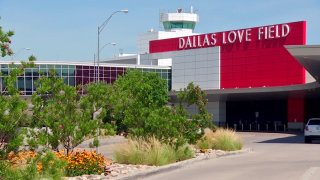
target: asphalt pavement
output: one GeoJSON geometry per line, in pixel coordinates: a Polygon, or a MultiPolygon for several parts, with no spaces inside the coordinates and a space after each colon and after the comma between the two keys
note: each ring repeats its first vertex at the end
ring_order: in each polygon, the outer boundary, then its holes
{"type": "Polygon", "coordinates": [[[175,180],[179,179],[188,180],[270,180],[320,180],[320,142],[315,142],[312,144],[304,144],[304,139],[302,134],[276,133],[240,133],[244,142],[245,148],[252,148],[252,152],[236,155],[218,158],[196,163],[179,169],[144,178],[148,180],[175,180]]]}

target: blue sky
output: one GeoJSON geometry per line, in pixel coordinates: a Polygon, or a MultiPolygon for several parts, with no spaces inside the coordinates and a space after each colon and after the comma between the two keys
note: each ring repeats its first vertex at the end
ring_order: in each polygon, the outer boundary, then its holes
{"type": "MultiPolygon", "coordinates": [[[[6,30],[14,30],[16,34],[12,39],[13,43],[12,48],[15,52],[19,52],[14,59],[24,59],[31,54],[34,54],[39,60],[78,61],[92,60],[97,48],[97,27],[113,12],[122,9],[128,9],[130,13],[126,14],[119,13],[114,16],[101,34],[101,45],[111,42],[116,42],[117,46],[107,46],[101,53],[101,59],[111,56],[118,53],[120,48],[125,53],[135,53],[137,50],[137,38],[138,34],[145,32],[151,28],[159,29],[159,12],[173,12],[178,8],[182,8],[189,11],[191,5],[200,15],[200,22],[196,27],[195,31],[199,33],[206,33],[273,24],[303,20],[307,20],[307,44],[320,44],[320,0],[270,0],[266,1],[248,0],[218,0],[160,0],[156,1],[148,0],[56,0],[52,1],[36,0],[0,0],[0,25],[6,30]],[[29,51],[21,50],[26,47],[31,48],[29,51]]],[[[11,60],[11,58],[0,58],[4,60],[11,60]]]]}

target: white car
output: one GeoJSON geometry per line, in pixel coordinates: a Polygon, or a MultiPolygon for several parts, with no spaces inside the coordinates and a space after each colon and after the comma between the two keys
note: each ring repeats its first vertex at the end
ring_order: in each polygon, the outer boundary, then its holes
{"type": "Polygon", "coordinates": [[[305,127],[304,133],[305,139],[305,143],[311,143],[313,139],[320,139],[320,118],[313,118],[309,119],[305,127]]]}

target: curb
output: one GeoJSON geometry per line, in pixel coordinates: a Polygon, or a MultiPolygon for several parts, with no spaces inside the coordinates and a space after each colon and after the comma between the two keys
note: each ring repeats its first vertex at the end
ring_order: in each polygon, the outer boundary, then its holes
{"type": "Polygon", "coordinates": [[[140,179],[166,172],[168,172],[185,167],[191,164],[192,164],[203,161],[204,160],[208,160],[223,157],[234,155],[242,154],[245,153],[252,152],[252,150],[251,148],[247,148],[242,150],[229,152],[224,152],[223,154],[219,154],[211,155],[210,157],[210,154],[196,157],[196,158],[191,159],[182,161],[175,163],[159,167],[134,174],[124,177],[115,178],[115,179],[122,180],[140,179]]]}

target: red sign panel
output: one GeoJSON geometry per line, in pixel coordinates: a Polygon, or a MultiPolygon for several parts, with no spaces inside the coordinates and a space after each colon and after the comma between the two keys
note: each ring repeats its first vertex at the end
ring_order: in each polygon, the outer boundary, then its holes
{"type": "Polygon", "coordinates": [[[272,25],[243,29],[214,33],[160,40],[150,41],[150,53],[155,53],[191,49],[220,46],[220,88],[237,88],[260,87],[281,86],[305,83],[305,69],[285,50],[284,45],[302,45],[306,44],[306,21],[296,22],[272,25]]]}

